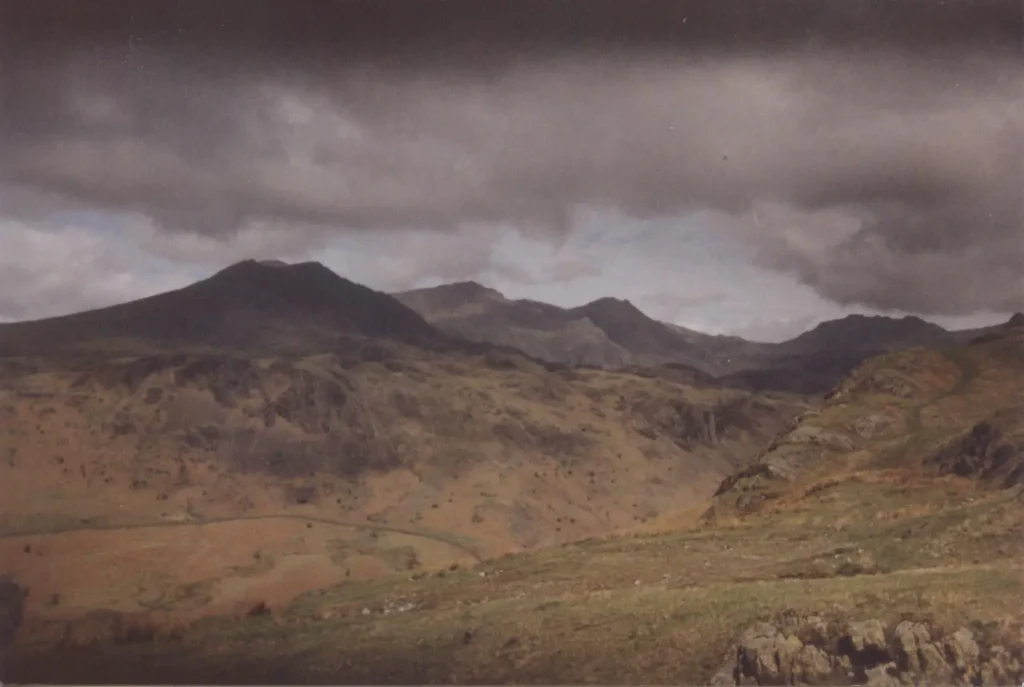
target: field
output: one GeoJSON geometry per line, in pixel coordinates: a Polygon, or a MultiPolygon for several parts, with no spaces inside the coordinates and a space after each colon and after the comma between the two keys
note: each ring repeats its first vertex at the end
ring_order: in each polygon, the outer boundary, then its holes
{"type": "Polygon", "coordinates": [[[51,681],[68,680],[67,664],[89,681],[164,679],[170,681],[333,683],[382,682],[527,683],[694,682],[706,679],[724,662],[741,629],[785,611],[810,612],[834,609],[855,618],[878,618],[890,623],[905,617],[928,619],[948,629],[1024,619],[1024,494],[1018,489],[986,493],[974,481],[956,478],[905,481],[895,478],[878,483],[847,482],[819,492],[802,508],[731,526],[702,527],[662,534],[595,539],[416,575],[400,575],[342,584],[306,594],[267,613],[238,619],[210,619],[172,630],[125,624],[120,635],[95,644],[63,646],[59,665],[45,642],[23,648],[11,669],[51,681]]]}

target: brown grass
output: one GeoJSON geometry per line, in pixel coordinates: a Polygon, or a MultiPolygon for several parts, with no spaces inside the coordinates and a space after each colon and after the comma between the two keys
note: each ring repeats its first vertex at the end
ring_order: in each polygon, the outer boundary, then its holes
{"type": "MultiPolygon", "coordinates": [[[[783,512],[730,529],[711,528],[593,540],[506,556],[478,565],[416,577],[402,576],[354,582],[306,594],[268,619],[210,620],[185,629],[180,643],[92,647],[92,656],[106,666],[85,674],[96,680],[127,676],[140,680],[158,670],[177,680],[259,679],[260,672],[288,682],[695,682],[716,670],[737,633],[754,621],[788,609],[814,613],[834,607],[855,618],[877,617],[891,623],[903,616],[928,617],[946,627],[1024,615],[1024,540],[1012,533],[1024,522],[1016,491],[965,497],[938,484],[847,484],[839,489],[840,498],[803,513],[783,512]],[[878,563],[871,575],[839,572],[816,579],[787,579],[794,566],[810,560],[834,560],[856,555],[878,563]],[[888,517],[840,520],[836,513],[877,509],[876,503],[889,503],[888,517]],[[925,508],[930,503],[942,504],[941,519],[925,508]]],[[[42,680],[50,674],[40,668],[46,645],[25,645],[19,662],[42,680]]]]}

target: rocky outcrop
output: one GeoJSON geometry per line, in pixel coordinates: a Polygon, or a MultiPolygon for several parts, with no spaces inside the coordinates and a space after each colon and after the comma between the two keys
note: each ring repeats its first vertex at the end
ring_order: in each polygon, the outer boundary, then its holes
{"type": "Polygon", "coordinates": [[[1010,419],[1016,419],[1017,411],[1012,418],[998,417],[978,423],[964,436],[946,446],[926,461],[944,473],[950,473],[963,477],[973,477],[996,486],[1009,488],[1024,483],[1024,438],[1014,436],[1001,425],[1010,425],[1010,419]]]}
{"type": "Polygon", "coordinates": [[[759,622],[742,634],[733,655],[708,683],[712,685],[846,685],[861,684],[879,687],[925,684],[976,685],[1018,685],[1024,680],[1024,629],[1003,624],[1000,632],[980,633],[964,627],[948,634],[926,622],[903,620],[889,626],[877,619],[851,621],[836,613],[808,616],[788,613],[771,622],[759,622]]]}

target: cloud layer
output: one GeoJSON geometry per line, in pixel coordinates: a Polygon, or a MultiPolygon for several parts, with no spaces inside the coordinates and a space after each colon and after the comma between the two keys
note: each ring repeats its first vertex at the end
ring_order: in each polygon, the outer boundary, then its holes
{"type": "MultiPolygon", "coordinates": [[[[944,315],[1024,308],[1024,230],[1022,226],[1024,74],[1020,51],[1020,8],[1015,2],[770,2],[610,3],[495,3],[486,14],[470,3],[277,3],[17,2],[3,5],[0,59],[13,66],[0,74],[0,214],[27,225],[57,209],[98,208],[145,217],[167,247],[201,256],[208,248],[195,235],[224,240],[276,226],[280,252],[309,250],[336,232],[460,232],[468,235],[466,255],[443,255],[445,275],[487,261],[507,227],[560,244],[575,230],[581,208],[645,219],[698,214],[711,226],[754,247],[759,265],[794,276],[834,303],[944,315]]],[[[424,268],[409,258],[399,263],[411,278],[442,263],[423,247],[424,268]]],[[[547,278],[567,280],[602,267],[566,263],[547,278]]]]}

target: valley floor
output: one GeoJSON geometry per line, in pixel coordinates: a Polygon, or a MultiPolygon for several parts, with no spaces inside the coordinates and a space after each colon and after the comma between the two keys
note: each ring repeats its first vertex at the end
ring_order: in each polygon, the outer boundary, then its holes
{"type": "Polygon", "coordinates": [[[92,642],[56,644],[28,628],[8,658],[8,680],[25,682],[288,683],[695,683],[708,680],[730,655],[740,633],[753,623],[785,613],[840,612],[852,618],[877,618],[888,624],[910,617],[944,628],[1005,626],[1024,619],[1024,493],[1021,488],[987,492],[970,479],[911,477],[894,471],[866,483],[851,477],[769,515],[670,532],[598,539],[511,555],[462,567],[346,583],[303,595],[286,606],[243,617],[208,618],[184,627],[123,626],[92,642]]]}

